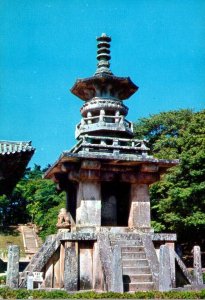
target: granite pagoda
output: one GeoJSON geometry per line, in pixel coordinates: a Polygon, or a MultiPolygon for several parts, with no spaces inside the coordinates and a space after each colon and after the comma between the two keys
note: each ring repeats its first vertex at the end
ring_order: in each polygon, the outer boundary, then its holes
{"type": "MultiPolygon", "coordinates": [[[[160,276],[159,249],[161,245],[167,245],[174,250],[175,234],[155,234],[151,226],[149,186],[160,179],[160,175],[164,174],[168,169],[178,164],[178,160],[158,159],[149,155],[149,150],[145,140],[134,139],[133,124],[127,120],[128,108],[124,102],[139,90],[129,77],[119,77],[114,75],[110,69],[110,46],[111,38],[103,33],[97,40],[97,69],[93,76],[77,80],[71,90],[73,94],[83,101],[81,111],[81,119],[76,128],[75,134],[77,141],[76,145],[69,151],[64,151],[59,158],[45,174],[45,179],[51,179],[57,184],[57,188],[66,192],[66,206],[59,214],[57,226],[58,234],[48,237],[38,254],[34,256],[31,262],[20,277],[20,287],[26,286],[27,275],[37,271],[43,272],[44,281],[43,286],[50,288],[63,288],[69,291],[86,290],[92,289],[102,291],[130,291],[160,289],[160,283],[164,280],[162,271],[160,276]]],[[[170,260],[168,267],[170,271],[170,287],[175,287],[175,278],[174,261],[170,260]]]]}

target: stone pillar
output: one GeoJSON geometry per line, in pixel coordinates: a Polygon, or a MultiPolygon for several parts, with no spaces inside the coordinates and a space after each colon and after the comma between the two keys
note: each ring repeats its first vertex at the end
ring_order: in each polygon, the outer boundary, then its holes
{"type": "Polygon", "coordinates": [[[129,227],[133,227],[139,229],[146,229],[150,230],[151,226],[150,221],[150,205],[149,188],[147,184],[143,184],[133,183],[131,185],[130,202],[131,200],[130,212],[128,221],[128,225],[129,227]]]}
{"type": "Polygon", "coordinates": [[[160,248],[160,253],[159,272],[159,290],[162,291],[168,291],[172,289],[171,270],[170,256],[170,252],[169,248],[165,245],[161,245],[160,248]]]}
{"type": "Polygon", "coordinates": [[[104,118],[105,114],[105,110],[103,109],[100,110],[99,122],[104,122],[105,121],[104,118]]]}
{"type": "Polygon", "coordinates": [[[115,245],[113,248],[112,259],[112,271],[111,276],[112,274],[111,285],[111,291],[116,292],[123,293],[123,280],[122,267],[121,252],[121,248],[119,245],[115,245]]]}
{"type": "Polygon", "coordinates": [[[12,245],[8,247],[8,257],[7,270],[7,274],[6,285],[10,287],[11,288],[18,288],[19,276],[19,265],[20,251],[19,246],[15,245],[12,245]]]}
{"type": "Polygon", "coordinates": [[[78,263],[77,244],[74,242],[70,242],[72,243],[68,243],[68,248],[65,249],[65,257],[64,276],[64,286],[65,290],[70,291],[77,291],[78,289],[78,263]]]}
{"type": "Polygon", "coordinates": [[[91,181],[83,181],[79,183],[79,185],[77,193],[77,199],[76,220],[76,227],[83,226],[88,227],[86,226],[93,227],[100,226],[101,224],[101,187],[100,182],[94,181],[95,180],[91,181]]]}
{"type": "Polygon", "coordinates": [[[102,266],[100,258],[99,249],[99,245],[96,241],[94,244],[93,251],[93,289],[101,291],[105,289],[104,288],[105,285],[103,273],[102,266]]]}
{"type": "Polygon", "coordinates": [[[92,113],[91,112],[87,112],[87,117],[88,119],[87,124],[92,124],[92,119],[89,119],[92,117],[92,113]]]}
{"type": "Polygon", "coordinates": [[[33,282],[34,276],[32,275],[27,275],[27,290],[33,290],[34,288],[34,280],[33,282]]]}
{"type": "Polygon", "coordinates": [[[172,242],[168,242],[164,244],[168,247],[169,247],[170,251],[169,250],[170,256],[170,260],[171,276],[172,288],[175,288],[176,286],[176,275],[175,260],[175,244],[172,242]]]}
{"type": "Polygon", "coordinates": [[[60,288],[63,288],[64,286],[64,270],[65,262],[64,264],[65,260],[65,246],[66,242],[61,242],[60,249],[60,288]]]}
{"type": "Polygon", "coordinates": [[[118,109],[115,113],[115,123],[119,123],[120,119],[120,112],[118,109]]]}
{"type": "Polygon", "coordinates": [[[113,256],[112,252],[109,238],[108,234],[104,233],[98,233],[97,240],[97,241],[99,248],[99,256],[102,268],[106,291],[111,291],[112,272],[112,256],[113,256]]]}
{"type": "Polygon", "coordinates": [[[194,266],[194,284],[197,285],[203,285],[202,267],[201,260],[201,251],[199,246],[194,246],[193,250],[194,258],[193,256],[194,266]]]}
{"type": "Polygon", "coordinates": [[[79,273],[79,279],[80,281],[79,286],[80,290],[88,290],[92,289],[93,285],[93,247],[92,243],[89,242],[91,241],[82,241],[79,246],[79,264],[80,268],[79,273]]]}

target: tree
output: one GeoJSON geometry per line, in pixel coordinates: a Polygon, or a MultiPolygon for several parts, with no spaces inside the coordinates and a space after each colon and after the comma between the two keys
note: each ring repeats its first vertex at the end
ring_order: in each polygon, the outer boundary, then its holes
{"type": "Polygon", "coordinates": [[[198,112],[194,112],[190,110],[173,111],[160,113],[146,118],[140,119],[135,125],[135,138],[144,138],[149,140],[148,145],[150,148],[150,153],[159,158],[180,159],[180,164],[176,167],[170,169],[168,173],[162,177],[161,181],[152,185],[150,190],[153,225],[156,231],[173,231],[178,233],[179,241],[190,239],[201,242],[204,238],[205,226],[205,184],[204,180],[205,176],[205,110],[198,112]]]}
{"type": "Polygon", "coordinates": [[[7,196],[5,195],[1,195],[0,198],[0,225],[4,225],[5,223],[5,219],[6,217],[9,204],[9,200],[7,196]]]}
{"type": "Polygon", "coordinates": [[[28,168],[25,172],[24,177],[18,182],[9,200],[5,195],[0,198],[0,203],[2,208],[0,211],[0,218],[2,210],[4,216],[4,220],[8,225],[21,223],[32,222],[36,224],[41,230],[40,236],[44,237],[49,234],[56,233],[56,228],[57,218],[60,208],[65,207],[65,196],[64,192],[58,192],[53,182],[49,180],[43,179],[42,176],[45,170],[41,170],[41,166],[35,165],[33,169],[28,168]]]}

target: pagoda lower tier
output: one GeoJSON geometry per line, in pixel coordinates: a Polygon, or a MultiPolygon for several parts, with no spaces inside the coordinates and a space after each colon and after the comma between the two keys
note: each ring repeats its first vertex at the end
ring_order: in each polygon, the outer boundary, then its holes
{"type": "Polygon", "coordinates": [[[59,159],[45,174],[45,178],[50,179],[57,183],[58,189],[66,191],[67,197],[67,209],[71,223],[71,231],[83,230],[89,227],[92,231],[96,231],[100,226],[120,226],[135,229],[138,231],[147,232],[151,232],[150,213],[150,208],[149,185],[159,180],[161,175],[169,168],[178,164],[178,160],[169,160],[157,159],[150,156],[131,154],[107,153],[105,152],[101,153],[85,151],[80,151],[77,153],[67,152],[63,152],[59,159]]]}

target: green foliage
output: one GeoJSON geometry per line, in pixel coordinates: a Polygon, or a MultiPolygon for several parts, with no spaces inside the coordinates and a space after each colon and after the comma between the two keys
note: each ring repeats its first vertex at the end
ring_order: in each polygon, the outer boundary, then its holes
{"type": "Polygon", "coordinates": [[[6,284],[6,276],[5,275],[1,275],[0,278],[0,286],[2,284],[6,284]]]}
{"type": "Polygon", "coordinates": [[[162,180],[151,187],[151,193],[152,213],[153,225],[156,231],[174,231],[178,233],[180,238],[185,239],[188,237],[196,241],[200,241],[204,238],[205,226],[205,184],[204,180],[205,176],[205,110],[195,113],[190,110],[180,110],[161,113],[140,120],[135,125],[135,138],[144,138],[149,140],[148,144],[151,154],[158,158],[171,159],[180,159],[180,164],[176,167],[169,170],[166,175],[162,176],[162,180]]]}
{"type": "Polygon", "coordinates": [[[8,288],[0,288],[0,298],[7,299],[29,299],[27,298],[34,299],[104,299],[108,298],[119,299],[205,299],[205,290],[197,291],[175,291],[165,292],[153,291],[129,293],[116,293],[112,292],[98,293],[93,291],[72,293],[72,294],[65,292],[67,291],[59,290],[48,291],[44,290],[28,290],[22,289],[16,290],[12,290],[8,288]]]}
{"type": "Polygon", "coordinates": [[[6,216],[10,201],[9,200],[6,195],[1,195],[0,198],[0,224],[3,224],[5,219],[5,215],[6,216]]]}
{"type": "Polygon", "coordinates": [[[35,165],[34,169],[27,169],[23,178],[19,181],[14,190],[12,194],[10,199],[7,199],[5,195],[0,198],[0,203],[4,204],[4,222],[10,225],[11,223],[16,224],[21,223],[32,222],[36,224],[41,230],[40,235],[44,238],[45,236],[56,232],[56,226],[58,213],[61,207],[65,207],[65,196],[63,192],[59,193],[56,189],[55,184],[50,180],[43,179],[42,177],[45,170],[41,170],[40,166],[35,165]],[[15,210],[9,208],[9,203],[15,203],[15,210]]]}

